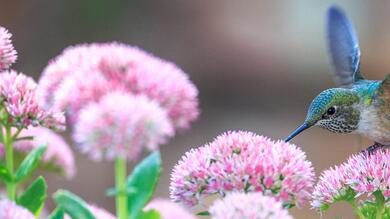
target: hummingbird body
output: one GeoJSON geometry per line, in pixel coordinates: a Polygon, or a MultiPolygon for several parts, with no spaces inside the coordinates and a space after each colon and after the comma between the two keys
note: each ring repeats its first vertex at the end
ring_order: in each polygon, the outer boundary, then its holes
{"type": "Polygon", "coordinates": [[[314,126],[318,126],[336,133],[356,133],[367,137],[382,145],[390,145],[390,74],[382,81],[365,80],[360,72],[360,49],[355,31],[351,23],[340,8],[333,6],[328,10],[328,22],[327,29],[328,47],[332,63],[334,67],[334,74],[336,81],[341,87],[328,89],[320,93],[310,104],[306,118],[303,124],[289,136],[285,139],[288,141],[307,128],[314,126]]]}
{"type": "Polygon", "coordinates": [[[360,99],[357,109],[360,113],[360,117],[358,127],[354,132],[365,136],[375,141],[384,145],[390,144],[390,86],[385,84],[390,84],[390,76],[387,76],[384,81],[371,81],[363,80],[357,83],[353,87],[360,99]]]}

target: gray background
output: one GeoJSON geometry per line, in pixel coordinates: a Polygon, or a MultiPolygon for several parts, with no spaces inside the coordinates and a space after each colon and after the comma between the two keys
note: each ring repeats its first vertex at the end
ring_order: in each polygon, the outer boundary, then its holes
{"type": "MultiPolygon", "coordinates": [[[[311,99],[323,89],[334,86],[330,73],[324,38],[324,20],[326,9],[333,1],[313,1],[307,0],[285,1],[278,0],[270,1],[259,0],[237,1],[220,0],[206,1],[201,0],[141,1],[98,0],[36,1],[0,0],[0,24],[8,28],[14,35],[14,44],[19,53],[18,63],[13,67],[37,79],[49,59],[57,55],[68,45],[87,42],[119,41],[139,46],[163,58],[173,61],[186,71],[200,90],[201,116],[191,129],[179,135],[161,148],[164,165],[164,171],[155,196],[167,197],[170,170],[183,153],[192,147],[200,146],[226,130],[248,130],[275,138],[283,138],[303,120],[306,109],[311,99]]],[[[362,71],[369,79],[382,79],[390,69],[390,29],[388,25],[390,3],[383,1],[372,2],[351,0],[338,2],[355,22],[362,50],[362,71]]],[[[105,189],[113,185],[113,163],[94,163],[77,152],[77,176],[73,181],[67,181],[52,174],[47,174],[50,193],[61,187],[76,193],[89,202],[93,202],[114,212],[114,200],[105,196],[105,189]]],[[[295,143],[302,147],[314,165],[317,173],[344,160],[350,154],[358,151],[370,142],[366,140],[362,143],[354,136],[332,134],[318,128],[313,128],[295,139],[295,143]]],[[[352,219],[350,206],[338,204],[323,216],[330,219],[337,215],[352,219]]],[[[307,207],[290,211],[297,218],[319,218],[318,214],[307,207]]],[[[51,199],[48,207],[53,206],[51,199]]]]}

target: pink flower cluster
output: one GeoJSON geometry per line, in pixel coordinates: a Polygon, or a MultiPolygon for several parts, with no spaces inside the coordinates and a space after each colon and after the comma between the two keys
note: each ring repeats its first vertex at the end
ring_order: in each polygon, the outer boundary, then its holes
{"type": "Polygon", "coordinates": [[[169,200],[161,199],[155,199],[150,202],[144,209],[146,211],[154,209],[155,210],[159,212],[161,219],[196,219],[196,217],[194,216],[184,208],[178,204],[174,203],[169,200]]]}
{"type": "Polygon", "coordinates": [[[309,199],[314,183],[314,173],[311,163],[307,161],[304,152],[294,145],[280,141],[274,142],[269,139],[250,132],[238,131],[240,132],[229,132],[221,135],[212,142],[196,149],[192,149],[186,153],[174,168],[171,178],[170,190],[171,198],[175,201],[179,201],[192,206],[198,204],[202,195],[223,194],[233,191],[242,192],[260,192],[274,197],[285,204],[302,204],[309,199]]]}
{"type": "Polygon", "coordinates": [[[97,101],[108,92],[115,90],[125,91],[135,95],[143,94],[152,100],[160,104],[167,112],[172,123],[175,128],[185,128],[189,126],[190,122],[196,119],[198,115],[198,110],[197,89],[189,80],[187,75],[180,69],[172,63],[166,61],[153,56],[135,47],[130,46],[114,42],[114,43],[87,44],[71,47],[67,49],[47,66],[40,81],[42,88],[41,92],[45,99],[46,105],[61,109],[67,108],[72,122],[75,122],[80,109],[89,102],[97,101]]]}
{"type": "Polygon", "coordinates": [[[22,207],[17,205],[13,202],[6,199],[2,199],[4,200],[0,200],[0,218],[3,219],[35,219],[34,215],[29,211],[26,209],[22,207]]]}
{"type": "Polygon", "coordinates": [[[65,127],[65,116],[61,113],[47,111],[42,108],[40,104],[40,99],[37,93],[37,85],[33,79],[22,74],[19,74],[12,70],[8,71],[0,72],[0,102],[3,108],[6,112],[6,114],[2,113],[1,118],[5,124],[9,124],[18,128],[25,128],[29,126],[36,126],[41,125],[50,128],[63,130],[65,127]]]}
{"type": "Polygon", "coordinates": [[[247,194],[243,193],[231,193],[221,200],[216,200],[213,204],[209,209],[210,214],[212,219],[236,219],[240,218],[251,219],[292,219],[287,210],[283,208],[281,203],[276,201],[274,198],[265,196],[260,193],[251,193],[247,194]]]}
{"type": "Polygon", "coordinates": [[[376,191],[380,191],[387,201],[390,196],[390,150],[383,151],[379,150],[371,155],[361,153],[350,157],[347,162],[333,168],[324,171],[321,175],[313,193],[313,199],[311,203],[314,208],[320,209],[339,200],[346,199],[345,195],[351,195],[355,197],[365,194],[369,195],[376,191]],[[348,190],[352,190],[353,194],[348,194],[348,190]]]}
{"type": "MultiPolygon", "coordinates": [[[[44,164],[61,172],[68,178],[74,177],[76,170],[74,156],[72,151],[69,146],[61,136],[50,130],[46,128],[42,127],[34,127],[22,131],[19,136],[22,138],[27,137],[33,136],[35,138],[32,140],[22,140],[15,142],[14,147],[14,151],[22,153],[27,153],[34,149],[43,145],[47,145],[47,148],[42,160],[44,164]]],[[[1,146],[1,152],[5,152],[2,144],[1,146]]]]}
{"type": "Polygon", "coordinates": [[[11,38],[12,36],[13,35],[8,32],[8,30],[3,27],[0,26],[0,70],[8,69],[12,64],[16,62],[17,57],[17,53],[12,44],[11,38]]]}
{"type": "Polygon", "coordinates": [[[144,148],[151,150],[157,149],[158,145],[164,143],[168,137],[173,136],[174,132],[166,111],[156,103],[141,95],[137,96],[122,92],[116,92],[108,93],[108,94],[101,98],[99,102],[89,104],[80,111],[79,119],[75,124],[73,137],[82,152],[88,154],[92,159],[99,160],[103,158],[110,160],[116,157],[124,157],[135,162],[144,148]]]}

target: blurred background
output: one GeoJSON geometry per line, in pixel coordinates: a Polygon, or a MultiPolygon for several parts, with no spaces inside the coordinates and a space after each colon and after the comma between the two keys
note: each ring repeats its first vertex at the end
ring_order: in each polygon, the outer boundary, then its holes
{"type": "MultiPolygon", "coordinates": [[[[312,98],[324,89],[334,86],[325,46],[324,31],[326,9],[333,1],[320,1],[300,0],[290,1],[272,0],[223,1],[181,0],[159,1],[148,0],[130,1],[109,0],[25,1],[12,1],[0,0],[0,25],[5,26],[14,35],[13,40],[19,55],[18,61],[14,68],[38,79],[41,72],[51,58],[57,55],[67,46],[87,42],[119,41],[138,46],[160,57],[174,62],[188,73],[200,91],[201,115],[192,128],[180,134],[161,148],[164,168],[156,196],[168,198],[170,170],[186,151],[210,141],[219,134],[228,130],[248,130],[277,139],[284,138],[303,121],[308,106],[312,98]]],[[[388,27],[390,2],[379,1],[372,5],[368,0],[337,1],[355,23],[359,37],[362,53],[361,67],[365,77],[372,79],[382,79],[390,70],[390,31],[388,27]]],[[[113,186],[113,163],[95,163],[76,152],[78,172],[74,180],[68,181],[52,174],[48,175],[50,193],[62,187],[68,189],[86,200],[114,212],[114,199],[105,196],[106,188],[113,186]]],[[[356,136],[333,134],[314,127],[292,141],[302,147],[313,164],[318,175],[322,170],[344,161],[351,153],[357,152],[371,143],[367,140],[359,141],[356,136]]],[[[322,218],[332,218],[336,215],[346,218],[353,218],[350,207],[342,204],[336,204],[322,218]]],[[[295,218],[320,218],[318,214],[307,206],[291,211],[295,218]]],[[[51,199],[48,207],[54,207],[51,199]]]]}

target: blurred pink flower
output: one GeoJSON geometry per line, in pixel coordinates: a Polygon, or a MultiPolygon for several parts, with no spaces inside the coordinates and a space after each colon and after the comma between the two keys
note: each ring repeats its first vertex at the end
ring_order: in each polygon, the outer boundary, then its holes
{"type": "Polygon", "coordinates": [[[287,210],[283,208],[281,203],[276,201],[274,198],[266,196],[260,193],[251,193],[247,194],[243,193],[230,193],[224,198],[220,200],[216,200],[209,209],[210,214],[212,219],[236,219],[240,218],[251,219],[292,219],[287,210]]]}
{"type": "Polygon", "coordinates": [[[44,71],[40,81],[42,87],[41,92],[45,99],[47,105],[62,109],[67,108],[72,122],[75,122],[79,110],[90,101],[98,101],[104,94],[113,90],[124,90],[133,94],[142,94],[159,103],[162,107],[166,109],[171,120],[175,128],[185,128],[189,126],[190,122],[196,119],[198,115],[198,107],[197,90],[186,74],[180,69],[172,63],[163,60],[134,47],[119,43],[115,43],[85,44],[66,48],[63,53],[51,61],[44,71]]]}
{"type": "Polygon", "coordinates": [[[173,129],[165,111],[156,103],[143,96],[134,96],[130,94],[121,92],[113,92],[107,94],[98,103],[91,103],[81,110],[79,118],[75,126],[73,137],[81,152],[88,154],[92,159],[99,160],[103,158],[110,160],[116,157],[125,157],[134,162],[140,154],[143,148],[154,150],[161,144],[165,142],[167,138],[173,136],[173,129]]]}
{"type": "MultiPolygon", "coordinates": [[[[70,147],[61,136],[54,132],[49,129],[41,127],[34,127],[22,131],[19,136],[22,137],[32,136],[35,138],[32,140],[22,140],[15,142],[14,146],[15,152],[27,153],[34,149],[43,145],[47,145],[47,149],[44,155],[42,160],[44,164],[52,166],[56,169],[58,168],[68,178],[74,177],[76,170],[75,164],[74,155],[70,147]]],[[[4,151],[3,145],[1,145],[1,151],[4,151]]]]}
{"type": "MultiPolygon", "coordinates": [[[[96,219],[116,219],[116,217],[104,209],[91,204],[90,205],[89,203],[88,208],[93,215],[94,215],[96,219]]],[[[67,214],[66,216],[65,214],[64,219],[70,219],[70,218],[67,214]]]]}
{"type": "Polygon", "coordinates": [[[314,178],[314,174],[312,166],[310,162],[306,160],[306,156],[302,150],[294,145],[280,141],[274,142],[269,139],[250,132],[237,131],[239,132],[230,132],[220,135],[212,142],[196,149],[192,149],[186,153],[174,168],[171,177],[170,191],[171,197],[174,201],[179,201],[189,205],[195,205],[199,202],[202,195],[223,194],[233,191],[246,192],[262,192],[263,194],[272,196],[286,204],[302,204],[310,198],[310,194],[312,190],[314,178]]]}
{"type": "Polygon", "coordinates": [[[176,203],[171,202],[170,200],[160,199],[154,199],[143,209],[146,211],[151,210],[153,209],[159,212],[161,219],[195,219],[197,218],[180,205],[176,203]]]}
{"type": "Polygon", "coordinates": [[[383,151],[378,149],[374,154],[370,155],[363,153],[351,156],[347,162],[335,167],[324,171],[319,179],[319,181],[315,187],[313,194],[313,200],[311,204],[315,208],[320,209],[324,206],[334,203],[335,201],[345,199],[345,194],[353,197],[357,197],[364,194],[369,195],[376,191],[380,191],[387,201],[390,196],[390,169],[389,165],[390,159],[390,150],[383,151]],[[348,190],[352,190],[352,194],[348,194],[348,190]]]}
{"type": "Polygon", "coordinates": [[[12,36],[13,35],[8,32],[8,30],[3,27],[0,26],[0,70],[8,69],[12,64],[16,62],[17,57],[17,53],[12,44],[11,38],[12,36]]]}
{"type": "Polygon", "coordinates": [[[13,202],[6,199],[2,199],[4,200],[0,200],[0,218],[3,219],[35,219],[34,215],[29,211],[26,209],[22,207],[17,205],[13,202]]]}
{"type": "Polygon", "coordinates": [[[65,118],[63,114],[44,110],[41,106],[39,97],[36,92],[37,86],[33,79],[23,74],[19,74],[12,70],[9,71],[0,72],[0,99],[1,103],[8,115],[8,116],[4,122],[10,124],[15,127],[21,128],[25,128],[29,126],[36,126],[41,125],[49,128],[60,129],[65,129],[65,118]]]}

